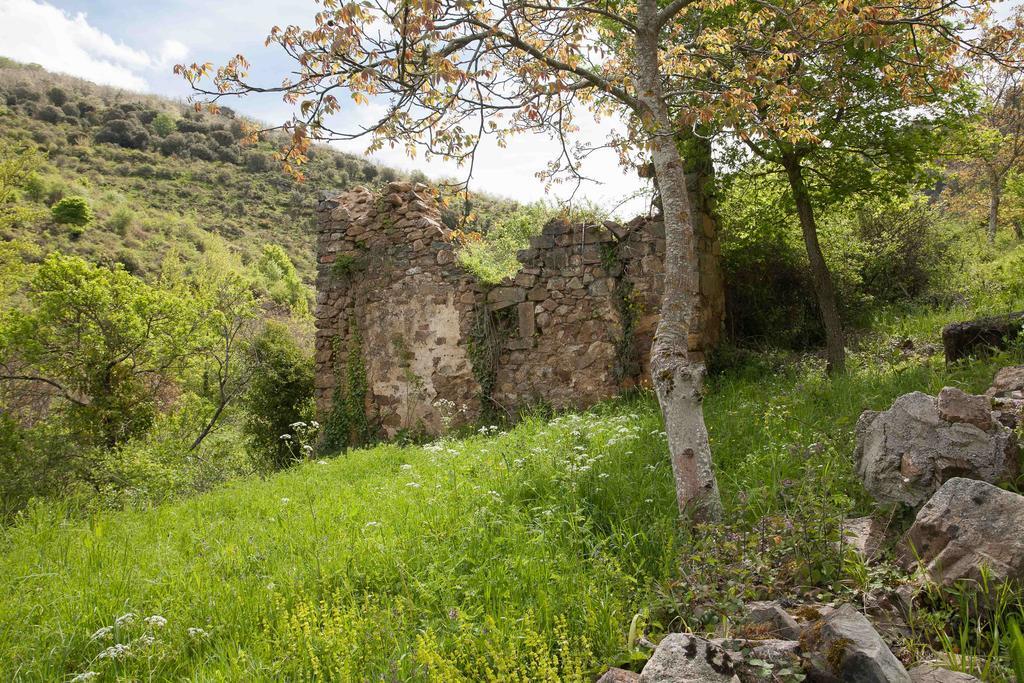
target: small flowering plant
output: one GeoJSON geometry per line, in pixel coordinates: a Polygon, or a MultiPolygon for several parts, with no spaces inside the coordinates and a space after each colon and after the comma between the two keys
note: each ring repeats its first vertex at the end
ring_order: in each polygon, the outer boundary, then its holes
{"type": "Polygon", "coordinates": [[[314,453],[314,447],[321,425],[315,421],[306,422],[299,421],[289,425],[290,431],[281,435],[280,439],[290,453],[292,460],[297,461],[313,458],[314,453]]]}
{"type": "Polygon", "coordinates": [[[449,432],[457,420],[462,419],[466,419],[469,410],[467,404],[458,405],[453,401],[443,398],[439,398],[433,403],[433,407],[438,411],[442,427],[442,431],[445,433],[449,432]]]}

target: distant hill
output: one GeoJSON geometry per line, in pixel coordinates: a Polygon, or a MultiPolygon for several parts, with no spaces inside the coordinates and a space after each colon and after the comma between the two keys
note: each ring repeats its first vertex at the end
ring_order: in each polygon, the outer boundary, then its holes
{"type": "Polygon", "coordinates": [[[8,228],[0,239],[27,238],[48,250],[57,249],[99,262],[124,264],[129,271],[143,276],[158,271],[163,254],[174,248],[188,261],[220,240],[247,261],[257,256],[266,242],[278,243],[289,253],[305,282],[311,282],[314,270],[313,240],[310,231],[316,198],[320,191],[393,180],[401,176],[395,170],[322,146],[315,147],[305,171],[308,180],[301,184],[282,173],[273,155],[278,143],[269,139],[252,148],[240,146],[243,118],[225,107],[216,116],[165,98],[111,88],[0,58],[0,148],[16,149],[32,145],[45,154],[45,162],[29,188],[27,198],[47,208],[68,194],[85,196],[96,218],[86,231],[73,230],[45,218],[28,226],[8,228]]]}

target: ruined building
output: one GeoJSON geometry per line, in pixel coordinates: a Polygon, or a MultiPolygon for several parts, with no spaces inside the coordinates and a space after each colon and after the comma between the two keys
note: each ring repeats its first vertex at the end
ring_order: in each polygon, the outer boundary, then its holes
{"type": "MultiPolygon", "coordinates": [[[[321,201],[318,213],[318,268],[316,318],[316,399],[321,416],[342,416],[345,431],[367,431],[391,438],[402,431],[438,433],[449,419],[456,423],[515,413],[536,403],[556,408],[585,407],[645,381],[650,348],[657,320],[663,276],[664,228],[658,220],[638,218],[628,223],[574,224],[552,220],[519,256],[522,267],[514,279],[495,286],[483,285],[456,263],[455,250],[430,189],[424,184],[392,182],[378,195],[363,187],[321,201]]],[[[713,223],[697,211],[702,254],[701,333],[690,336],[694,353],[718,338],[723,302],[713,223]]]]}

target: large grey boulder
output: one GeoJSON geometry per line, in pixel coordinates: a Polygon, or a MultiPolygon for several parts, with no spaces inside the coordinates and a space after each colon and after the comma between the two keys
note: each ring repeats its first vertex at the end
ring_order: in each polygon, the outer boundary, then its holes
{"type": "Polygon", "coordinates": [[[828,614],[805,630],[801,643],[806,657],[808,674],[812,680],[827,681],[842,681],[846,683],[911,683],[910,676],[866,618],[851,605],[846,604],[828,614]]]}
{"type": "Polygon", "coordinates": [[[1019,469],[1019,449],[1014,433],[995,419],[982,405],[986,397],[975,397],[947,387],[938,398],[917,391],[899,397],[888,411],[865,411],[857,422],[856,470],[866,489],[880,502],[903,503],[913,506],[921,505],[948,479],[959,476],[996,483],[1015,477],[1019,469]]]}
{"type": "Polygon", "coordinates": [[[723,648],[705,639],[693,635],[674,633],[665,637],[658,646],[652,657],[646,664],[640,676],[640,683],[734,683],[738,681],[733,660],[723,648]]]}
{"type": "Polygon", "coordinates": [[[945,585],[961,579],[980,579],[982,564],[987,567],[990,578],[998,582],[1024,580],[1024,497],[981,481],[954,477],[946,482],[918,512],[916,518],[901,543],[899,561],[908,569],[921,563],[934,581],[945,585]]]}

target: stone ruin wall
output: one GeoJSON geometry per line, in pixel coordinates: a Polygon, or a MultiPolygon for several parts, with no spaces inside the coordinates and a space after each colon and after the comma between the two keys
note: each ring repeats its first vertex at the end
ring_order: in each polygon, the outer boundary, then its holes
{"type": "MultiPolygon", "coordinates": [[[[363,187],[322,200],[318,209],[318,266],[316,320],[316,395],[318,411],[324,417],[350,391],[352,369],[365,371],[366,393],[362,404],[371,429],[389,438],[403,430],[441,432],[446,410],[437,405],[441,398],[456,405],[455,423],[474,422],[488,415],[515,415],[524,408],[539,402],[556,409],[585,407],[646,381],[650,346],[657,321],[663,275],[664,229],[660,221],[638,218],[628,223],[576,224],[552,220],[518,257],[523,266],[515,278],[494,286],[483,285],[456,263],[454,245],[440,219],[440,210],[428,185],[393,181],[379,195],[363,187]]],[[[722,297],[720,281],[716,288],[702,285],[702,312],[722,297]]],[[[701,248],[711,255],[716,247],[712,223],[710,241],[701,248]]],[[[720,320],[705,327],[715,331],[704,338],[716,339],[720,320]]],[[[691,335],[691,346],[700,354],[700,335],[691,335]]]]}

